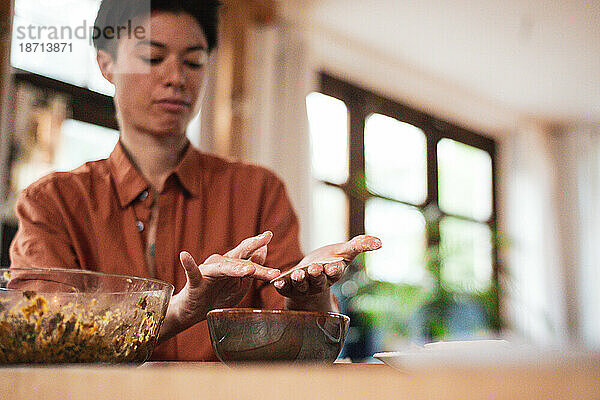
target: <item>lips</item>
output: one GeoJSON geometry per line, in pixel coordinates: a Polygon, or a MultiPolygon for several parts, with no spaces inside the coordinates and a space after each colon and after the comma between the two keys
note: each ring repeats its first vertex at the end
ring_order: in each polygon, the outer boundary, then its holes
{"type": "Polygon", "coordinates": [[[157,106],[166,111],[176,113],[180,113],[184,111],[190,107],[189,103],[181,99],[177,98],[167,98],[161,99],[154,102],[157,106]]]}

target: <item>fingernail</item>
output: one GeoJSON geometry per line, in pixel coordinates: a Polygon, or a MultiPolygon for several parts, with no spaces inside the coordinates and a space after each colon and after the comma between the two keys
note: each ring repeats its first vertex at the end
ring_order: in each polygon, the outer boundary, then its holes
{"type": "Polygon", "coordinates": [[[303,280],[305,278],[305,274],[303,270],[299,270],[292,273],[291,277],[293,280],[298,282],[303,280]]]}
{"type": "Polygon", "coordinates": [[[188,261],[191,257],[191,255],[186,251],[181,251],[179,255],[180,261],[183,262],[183,260],[187,258],[188,261]]]}
{"type": "Polygon", "coordinates": [[[279,280],[274,282],[274,286],[278,289],[284,288],[283,287],[285,283],[283,280],[279,280]]]}
{"type": "Polygon", "coordinates": [[[327,275],[334,275],[339,273],[340,272],[340,268],[336,266],[330,266],[326,271],[327,275]]]}

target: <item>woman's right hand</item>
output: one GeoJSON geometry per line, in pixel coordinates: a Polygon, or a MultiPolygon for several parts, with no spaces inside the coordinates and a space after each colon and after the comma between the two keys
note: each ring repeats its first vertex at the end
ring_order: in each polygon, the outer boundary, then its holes
{"type": "Polygon", "coordinates": [[[163,341],[205,319],[208,312],[213,309],[231,307],[237,305],[247,293],[251,286],[253,278],[268,281],[278,276],[281,271],[263,266],[267,253],[267,246],[273,235],[269,230],[260,235],[245,239],[237,247],[222,255],[215,254],[208,257],[204,263],[197,265],[191,255],[184,251],[180,253],[180,259],[186,273],[187,281],[183,289],[171,298],[164,322],[158,340],[163,341]]]}

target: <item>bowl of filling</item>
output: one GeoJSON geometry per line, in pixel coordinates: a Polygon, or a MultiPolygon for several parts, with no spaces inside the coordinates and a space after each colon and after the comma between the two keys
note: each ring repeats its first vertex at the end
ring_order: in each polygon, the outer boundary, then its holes
{"type": "Polygon", "coordinates": [[[335,313],[281,310],[264,310],[234,308],[212,310],[207,315],[210,338],[217,357],[226,364],[245,362],[270,362],[274,361],[332,363],[338,356],[344,343],[350,320],[347,316],[335,313]]]}
{"type": "Polygon", "coordinates": [[[174,289],[172,285],[158,280],[72,269],[16,268],[2,268],[0,272],[0,364],[44,363],[48,364],[71,363],[103,363],[110,364],[129,363],[140,364],[147,360],[154,350],[170,299],[174,289]]]}

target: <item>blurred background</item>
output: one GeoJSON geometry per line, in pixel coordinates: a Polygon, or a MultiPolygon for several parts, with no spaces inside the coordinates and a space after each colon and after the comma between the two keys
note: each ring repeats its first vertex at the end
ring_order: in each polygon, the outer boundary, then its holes
{"type": "MultiPolygon", "coordinates": [[[[188,130],[189,139],[203,151],[265,165],[282,176],[301,221],[302,246],[307,250],[364,233],[378,235],[385,245],[381,251],[358,258],[335,290],[352,322],[343,356],[366,361],[374,352],[396,350],[413,343],[503,336],[540,345],[570,345],[600,348],[600,180],[600,3],[580,0],[435,1],[355,0],[224,0],[219,49],[211,55],[203,108],[188,130]]],[[[0,152],[0,186],[2,265],[9,265],[7,250],[18,224],[13,211],[15,197],[26,186],[52,170],[70,170],[83,162],[108,156],[118,139],[111,86],[99,73],[92,47],[84,40],[73,40],[71,51],[52,54],[26,50],[27,39],[19,38],[18,27],[92,25],[99,0],[16,0],[2,2],[0,22],[0,67],[2,110],[0,152]]]]}

